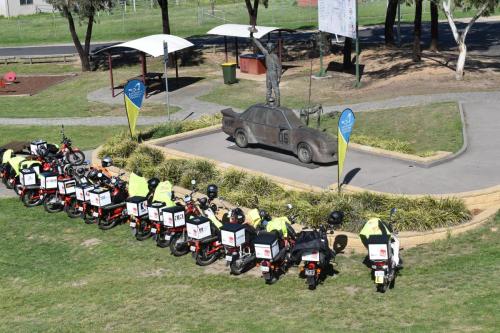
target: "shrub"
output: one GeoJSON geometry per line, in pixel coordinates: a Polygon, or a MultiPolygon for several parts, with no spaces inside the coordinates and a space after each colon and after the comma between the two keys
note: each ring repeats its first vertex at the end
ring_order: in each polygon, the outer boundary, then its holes
{"type": "Polygon", "coordinates": [[[155,175],[155,168],[166,160],[161,150],[143,145],[140,145],[132,154],[127,161],[126,169],[139,175],[149,178],[155,175]]]}
{"type": "Polygon", "coordinates": [[[398,139],[385,139],[362,135],[353,134],[351,138],[352,141],[359,144],[365,145],[398,152],[405,153],[409,154],[414,153],[409,142],[397,140],[398,139]]]}
{"type": "Polygon", "coordinates": [[[138,145],[138,142],[131,140],[129,134],[125,131],[110,138],[103,146],[99,154],[99,158],[103,158],[104,156],[108,156],[112,157],[115,165],[119,167],[124,167],[126,163],[127,158],[134,152],[138,145]]]}

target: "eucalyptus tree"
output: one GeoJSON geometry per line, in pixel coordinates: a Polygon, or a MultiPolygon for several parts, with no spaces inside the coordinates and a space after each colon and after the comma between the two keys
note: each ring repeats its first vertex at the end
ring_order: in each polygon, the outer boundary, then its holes
{"type": "Polygon", "coordinates": [[[478,18],[482,16],[487,16],[494,12],[495,8],[500,4],[500,0],[452,0],[443,0],[442,4],[444,12],[448,20],[448,22],[452,31],[454,39],[458,46],[459,54],[456,66],[456,79],[459,80],[463,79],[465,62],[467,53],[466,38],[469,31],[478,18]],[[459,31],[455,23],[452,11],[452,6],[462,8],[474,8],[476,12],[474,16],[472,17],[463,30],[459,31]]]}
{"type": "Polygon", "coordinates": [[[89,71],[91,70],[89,58],[90,45],[95,17],[99,11],[110,10],[113,5],[113,0],[47,0],[47,2],[60,12],[68,21],[69,31],[78,54],[81,61],[82,71],[89,71]],[[76,30],[74,15],[78,18],[79,24],[86,25],[86,30],[84,38],[84,42],[83,46],[76,30]]]}

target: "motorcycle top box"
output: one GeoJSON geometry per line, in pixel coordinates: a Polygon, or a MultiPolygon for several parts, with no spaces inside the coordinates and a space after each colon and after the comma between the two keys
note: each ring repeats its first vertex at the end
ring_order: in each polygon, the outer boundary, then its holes
{"type": "Polygon", "coordinates": [[[20,172],[20,183],[24,186],[36,185],[37,181],[36,173],[34,169],[30,168],[28,169],[22,169],[20,172]]]}
{"type": "Polygon", "coordinates": [[[188,220],[186,223],[187,234],[189,238],[200,240],[212,236],[211,229],[211,222],[208,218],[201,216],[188,220]]]}
{"type": "Polygon", "coordinates": [[[273,232],[270,233],[266,232],[260,232],[254,240],[254,244],[256,256],[256,258],[261,259],[265,259],[272,260],[276,259],[280,251],[278,241],[277,235],[273,232]]]}
{"type": "Polygon", "coordinates": [[[148,214],[148,202],[146,197],[138,196],[134,196],[127,199],[127,211],[131,216],[140,217],[144,216],[148,214]]]}
{"type": "Polygon", "coordinates": [[[76,186],[76,196],[77,200],[86,202],[90,201],[90,196],[89,192],[94,189],[94,186],[92,185],[86,184],[83,184],[76,186]]]}
{"type": "Polygon", "coordinates": [[[43,140],[35,140],[37,141],[32,141],[30,145],[30,153],[33,155],[38,155],[38,149],[41,147],[47,148],[47,142],[43,140]]]}
{"type": "Polygon", "coordinates": [[[160,222],[162,217],[162,209],[167,205],[163,202],[155,202],[148,206],[148,214],[149,220],[157,222],[160,222]]]}
{"type": "Polygon", "coordinates": [[[247,241],[246,236],[246,230],[245,226],[239,224],[235,224],[225,223],[221,228],[221,241],[223,245],[233,247],[237,247],[243,244],[247,241]]]}
{"type": "Polygon", "coordinates": [[[63,195],[67,195],[72,194],[76,192],[76,180],[74,179],[68,178],[70,179],[63,179],[58,181],[58,187],[59,193],[63,195]]]}
{"type": "Polygon", "coordinates": [[[58,187],[57,180],[58,176],[57,173],[51,172],[43,172],[39,174],[40,182],[40,187],[44,189],[55,189],[58,187]]]}
{"type": "Polygon", "coordinates": [[[90,202],[92,206],[101,207],[112,204],[111,203],[111,193],[108,189],[104,188],[94,188],[93,190],[89,191],[90,198],[90,202]]]}
{"type": "Polygon", "coordinates": [[[368,239],[368,249],[369,259],[373,261],[378,260],[388,260],[390,256],[390,235],[371,235],[368,239]]]}
{"type": "Polygon", "coordinates": [[[185,214],[185,212],[184,207],[180,206],[171,206],[173,207],[169,207],[162,209],[163,223],[165,226],[172,227],[180,227],[186,225],[185,214]]]}

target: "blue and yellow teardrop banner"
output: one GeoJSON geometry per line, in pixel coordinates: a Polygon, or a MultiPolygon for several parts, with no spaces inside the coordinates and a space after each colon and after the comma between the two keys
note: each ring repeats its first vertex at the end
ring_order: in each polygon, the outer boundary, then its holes
{"type": "Polygon", "coordinates": [[[345,109],[342,113],[339,118],[338,125],[338,187],[340,192],[340,178],[342,174],[344,163],[351,134],[355,121],[355,117],[353,111],[350,109],[345,109]]]}
{"type": "Polygon", "coordinates": [[[145,86],[143,82],[139,80],[135,79],[127,82],[124,89],[124,93],[125,107],[127,115],[131,136],[134,137],[135,135],[137,120],[140,110],[142,106],[143,100],[145,93],[145,86]]]}

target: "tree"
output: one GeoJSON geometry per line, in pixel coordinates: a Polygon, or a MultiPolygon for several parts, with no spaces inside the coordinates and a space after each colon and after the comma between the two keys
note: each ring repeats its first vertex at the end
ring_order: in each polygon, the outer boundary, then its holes
{"type": "Polygon", "coordinates": [[[89,59],[90,44],[95,16],[98,11],[111,9],[113,2],[112,0],[48,0],[49,5],[50,4],[62,14],[68,21],[69,29],[72,39],[81,61],[82,71],[91,71],[89,59]],[[78,16],[80,24],[86,23],[87,27],[84,40],[84,45],[82,46],[81,42],[76,30],[73,14],[78,16]]]}
{"type": "MultiPolygon", "coordinates": [[[[254,28],[257,24],[258,7],[259,7],[260,0],[253,0],[253,6],[251,0],[245,0],[245,2],[249,16],[249,24],[254,28]]],[[[262,2],[266,9],[268,6],[268,0],[262,0],[262,2]]]]}
{"type": "Polygon", "coordinates": [[[389,2],[387,8],[385,22],[385,27],[384,31],[385,35],[385,44],[389,46],[394,46],[394,29],[393,29],[396,17],[398,4],[399,0],[389,0],[389,2]]]}
{"type": "Polygon", "coordinates": [[[168,0],[157,0],[161,10],[162,20],[162,30],[163,34],[170,34],[169,14],[168,5],[168,0]]]}
{"type": "Polygon", "coordinates": [[[413,57],[413,61],[416,62],[420,62],[421,60],[421,43],[422,11],[422,0],[415,0],[415,7],[414,30],[414,34],[413,57]]]}
{"type": "Polygon", "coordinates": [[[430,0],[430,4],[431,24],[431,37],[430,50],[435,52],[438,51],[438,43],[439,33],[438,34],[439,21],[438,23],[439,18],[438,3],[434,0],[430,0]]]}
{"type": "Polygon", "coordinates": [[[442,6],[447,18],[455,40],[458,46],[459,52],[456,68],[456,79],[459,80],[463,79],[465,62],[467,50],[465,42],[467,34],[472,26],[480,16],[484,15],[488,15],[494,11],[495,7],[499,4],[499,0],[455,0],[455,6],[466,8],[475,8],[477,12],[462,31],[458,31],[454,21],[453,15],[451,11],[451,0],[443,0],[442,6]]]}

